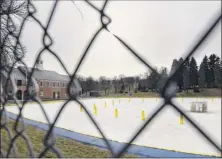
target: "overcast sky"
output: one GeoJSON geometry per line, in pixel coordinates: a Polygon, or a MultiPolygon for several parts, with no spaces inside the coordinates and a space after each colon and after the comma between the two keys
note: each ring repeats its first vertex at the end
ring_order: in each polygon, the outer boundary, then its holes
{"type": "MultiPolygon", "coordinates": [[[[109,27],[110,31],[119,36],[125,41],[148,62],[153,66],[159,67],[164,66],[170,69],[173,59],[183,57],[187,52],[189,47],[192,46],[215,14],[221,9],[220,1],[135,1],[110,1],[106,9],[106,13],[111,17],[112,21],[109,27]]],[[[93,34],[97,31],[100,26],[100,20],[99,13],[83,1],[75,1],[76,5],[82,11],[83,20],[78,10],[72,2],[67,0],[59,2],[50,27],[49,32],[54,42],[52,49],[61,59],[65,64],[69,72],[73,72],[78,62],[93,34]]],[[[100,33],[78,73],[84,76],[91,76],[97,78],[100,76],[112,77],[116,75],[123,74],[127,76],[143,74],[148,69],[142,64],[121,44],[109,33],[104,30],[100,33]]],[[[42,39],[43,31],[37,23],[31,20],[25,24],[22,40],[27,49],[27,55],[25,60],[29,66],[32,66],[36,57],[42,46],[42,39]]],[[[199,64],[205,54],[209,54],[214,53],[221,57],[221,22],[207,41],[196,54],[197,59],[199,64]]],[[[45,26],[54,2],[51,1],[38,1],[34,3],[37,9],[36,16],[45,26]]],[[[48,70],[53,70],[63,74],[65,73],[56,59],[50,53],[45,52],[42,57],[44,61],[44,68],[48,70]]],[[[104,1],[93,1],[96,6],[101,7],[104,1]]]]}

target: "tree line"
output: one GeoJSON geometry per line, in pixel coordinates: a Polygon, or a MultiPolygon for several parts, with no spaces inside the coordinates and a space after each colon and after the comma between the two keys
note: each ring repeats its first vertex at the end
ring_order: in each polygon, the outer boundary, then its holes
{"type": "MultiPolygon", "coordinates": [[[[188,90],[188,89],[197,87],[202,88],[221,88],[221,72],[222,66],[220,57],[212,53],[209,57],[205,55],[199,67],[198,68],[197,63],[194,57],[185,61],[177,77],[178,79],[178,86],[179,90],[188,90]]],[[[182,57],[178,60],[174,59],[172,65],[171,70],[172,72],[179,67],[179,66],[183,61],[182,57]]]]}
{"type": "Polygon", "coordinates": [[[147,91],[159,91],[163,86],[169,77],[177,70],[179,66],[183,63],[179,72],[176,77],[178,91],[188,91],[188,89],[194,89],[198,87],[201,88],[221,88],[221,71],[222,67],[221,58],[214,54],[208,55],[210,56],[205,55],[199,67],[197,64],[196,59],[192,57],[185,61],[183,58],[179,58],[179,60],[175,59],[173,60],[170,71],[165,67],[161,67],[160,69],[156,68],[154,72],[150,70],[143,75],[139,75],[131,77],[127,77],[123,75],[116,76],[111,79],[104,76],[101,76],[98,80],[91,77],[77,77],[84,92],[95,91],[104,91],[105,94],[109,94],[111,90],[115,93],[122,93],[126,91],[128,92],[133,91],[135,92],[140,91],[144,92],[147,91]]]}

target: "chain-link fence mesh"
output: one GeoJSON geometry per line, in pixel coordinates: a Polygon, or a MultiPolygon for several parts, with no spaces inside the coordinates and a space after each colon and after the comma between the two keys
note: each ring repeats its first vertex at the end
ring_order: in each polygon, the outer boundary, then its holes
{"type": "Polygon", "coordinates": [[[155,71],[146,61],[137,54],[135,50],[119,37],[113,34],[108,30],[107,26],[111,23],[111,19],[105,12],[108,5],[109,1],[104,2],[102,9],[98,8],[89,1],[84,1],[89,5],[97,12],[100,14],[101,26],[95,33],[86,48],[77,66],[72,74],[69,74],[65,66],[54,51],[51,48],[53,41],[48,31],[51,24],[51,20],[54,15],[59,4],[59,0],[55,0],[46,25],[43,25],[35,15],[36,11],[35,7],[30,0],[19,1],[22,7],[17,6],[16,1],[10,0],[1,0],[1,44],[1,100],[1,108],[0,115],[1,123],[0,127],[1,133],[1,157],[9,157],[12,151],[13,152],[11,157],[18,157],[17,147],[15,143],[18,137],[22,137],[26,142],[30,157],[44,157],[45,154],[49,151],[55,153],[57,157],[62,157],[62,153],[56,146],[55,136],[53,132],[53,129],[58,119],[66,106],[70,101],[74,101],[82,106],[89,118],[98,130],[102,136],[102,137],[113,157],[120,157],[129,148],[131,144],[141,133],[160,113],[166,105],[170,105],[181,114],[196,128],[200,135],[204,136],[208,142],[208,143],[213,145],[215,149],[221,152],[220,146],[216,144],[210,136],[199,127],[197,123],[191,120],[182,109],[177,106],[172,102],[173,94],[170,90],[171,85],[177,81],[177,75],[185,62],[190,57],[196,52],[212,31],[221,20],[221,13],[220,13],[211,18],[213,23],[207,25],[205,30],[195,44],[187,51],[187,55],[184,61],[180,66],[169,78],[161,91],[161,96],[164,100],[164,104],[159,107],[148,119],[139,130],[136,131],[133,138],[121,149],[116,153],[114,153],[108,140],[105,135],[91,115],[83,103],[81,103],[74,93],[68,89],[69,98],[60,109],[53,122],[51,122],[47,116],[43,106],[41,100],[38,96],[39,87],[34,78],[33,75],[35,63],[27,79],[26,91],[28,89],[28,94],[33,101],[37,102],[48,123],[49,128],[43,142],[45,149],[37,156],[34,149],[35,145],[32,144],[25,132],[25,128],[24,119],[22,114],[24,106],[28,101],[21,102],[17,98],[16,93],[18,89],[13,77],[12,74],[14,66],[19,62],[25,66],[27,70],[28,68],[22,60],[24,55],[24,49],[21,44],[20,39],[26,21],[30,18],[35,21],[44,32],[42,38],[43,47],[39,53],[37,59],[42,55],[45,50],[55,56],[70,78],[68,88],[70,88],[82,63],[88,54],[91,47],[95,40],[99,35],[102,30],[105,30],[111,34],[131,53],[140,61],[153,71],[155,71]],[[10,97],[13,99],[19,110],[18,114],[13,127],[9,127],[9,118],[6,112],[6,105],[10,97]],[[16,10],[20,10],[23,17],[21,20],[21,24],[17,30],[15,22],[14,23],[10,13],[13,6],[16,10]],[[2,132],[3,130],[7,132],[10,139],[10,144],[7,150],[3,150],[4,145],[2,137],[2,132]],[[12,63],[12,67],[7,67],[7,57],[11,57],[15,60],[12,63]],[[6,93],[10,84],[13,88],[11,94],[6,93]],[[3,73],[7,78],[5,86],[3,88],[3,73]],[[14,135],[12,134],[12,130],[17,133],[14,135]],[[3,28],[8,28],[4,30],[2,30],[3,28]]]}

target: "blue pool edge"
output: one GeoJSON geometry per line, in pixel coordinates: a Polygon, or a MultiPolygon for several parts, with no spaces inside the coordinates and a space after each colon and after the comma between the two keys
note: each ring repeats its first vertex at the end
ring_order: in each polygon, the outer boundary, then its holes
{"type": "MultiPolygon", "coordinates": [[[[202,155],[188,153],[172,151],[173,150],[167,150],[142,146],[136,145],[131,144],[131,145],[126,151],[126,153],[131,154],[137,155],[139,157],[147,157],[168,158],[216,158],[218,157],[202,155]]],[[[68,138],[69,139],[73,139],[79,142],[89,145],[96,146],[103,149],[108,150],[108,149],[103,139],[86,135],[69,130],[57,127],[54,127],[54,134],[60,137],[68,138]]],[[[49,127],[48,128],[48,124],[43,123],[28,119],[24,119],[24,123],[35,127],[41,130],[47,131],[49,127]]],[[[116,153],[126,145],[126,143],[124,143],[108,140],[114,152],[116,153]]],[[[15,120],[18,116],[10,112],[7,112],[7,116],[11,119],[15,120]]]]}

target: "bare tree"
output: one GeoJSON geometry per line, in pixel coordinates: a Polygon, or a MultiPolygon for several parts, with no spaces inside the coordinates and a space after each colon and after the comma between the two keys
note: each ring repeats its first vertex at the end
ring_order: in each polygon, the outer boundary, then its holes
{"type": "Polygon", "coordinates": [[[1,41],[0,45],[1,63],[2,66],[10,66],[15,60],[23,58],[25,54],[25,48],[18,41],[18,37],[17,37],[20,32],[21,28],[21,24],[25,19],[25,18],[28,14],[28,4],[27,0],[0,0],[0,4],[1,8],[0,10],[1,24],[1,41]]]}
{"type": "Polygon", "coordinates": [[[113,91],[116,93],[117,93],[118,85],[117,75],[116,77],[115,75],[112,81],[112,84],[115,90],[113,91]]]}
{"type": "Polygon", "coordinates": [[[160,70],[160,74],[162,75],[166,75],[167,76],[168,75],[168,71],[167,67],[161,67],[160,70]]]}
{"type": "Polygon", "coordinates": [[[106,78],[105,76],[101,76],[99,79],[100,89],[104,91],[106,96],[107,93],[109,93],[109,90],[111,85],[111,81],[106,78]]]}
{"type": "Polygon", "coordinates": [[[94,79],[91,77],[87,77],[86,80],[86,84],[87,92],[92,91],[94,90],[95,84],[94,86],[95,82],[94,79]]]}
{"type": "Polygon", "coordinates": [[[126,77],[124,76],[126,75],[121,74],[120,74],[118,78],[121,80],[126,77]]]}
{"type": "Polygon", "coordinates": [[[120,85],[121,85],[120,88],[120,93],[126,92],[125,91],[125,85],[123,79],[124,81],[125,75],[121,74],[119,75],[120,85]]]}
{"type": "Polygon", "coordinates": [[[105,76],[101,76],[100,78],[99,76],[99,86],[100,90],[105,91],[105,83],[106,77],[105,76]]]}

